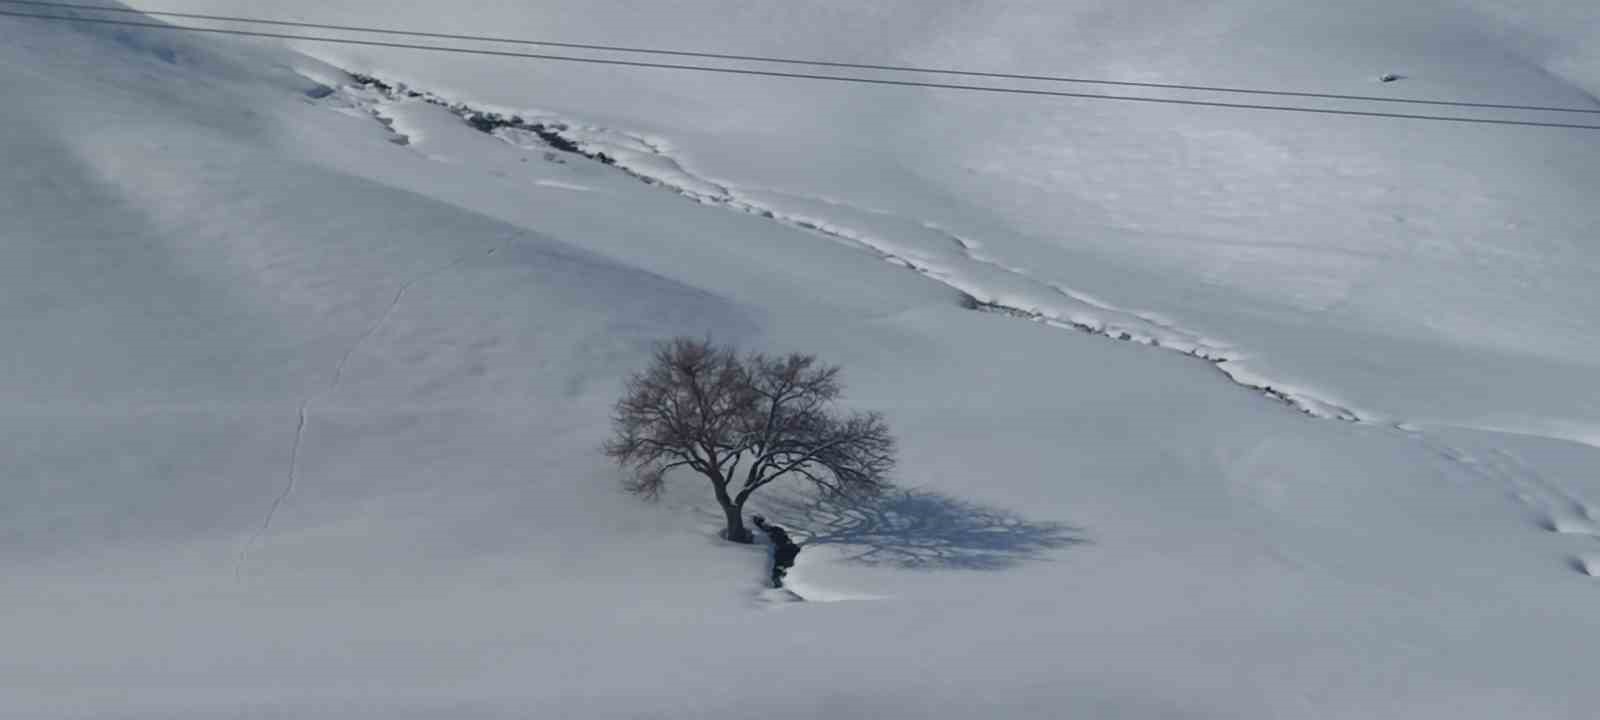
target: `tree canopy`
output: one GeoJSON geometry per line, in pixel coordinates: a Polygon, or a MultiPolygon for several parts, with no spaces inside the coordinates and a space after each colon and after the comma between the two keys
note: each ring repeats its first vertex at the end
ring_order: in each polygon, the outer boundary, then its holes
{"type": "Polygon", "coordinates": [[[841,368],[820,363],[815,356],[798,352],[776,357],[757,353],[744,355],[710,340],[681,337],[659,344],[649,367],[631,377],[613,415],[614,434],[604,451],[632,473],[625,486],[637,494],[653,498],[663,489],[672,469],[687,468],[707,478],[727,518],[726,538],[749,543],[752,535],[743,526],[742,509],[753,493],[785,478],[804,480],[829,493],[872,493],[883,488],[895,463],[896,445],[880,412],[842,412],[833,407],[842,395],[841,368]]]}

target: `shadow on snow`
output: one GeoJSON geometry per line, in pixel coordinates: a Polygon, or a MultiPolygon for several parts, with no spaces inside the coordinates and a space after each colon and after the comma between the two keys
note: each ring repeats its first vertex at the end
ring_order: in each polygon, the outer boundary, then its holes
{"type": "Polygon", "coordinates": [[[1041,557],[1047,551],[1089,542],[1078,528],[1056,522],[1030,522],[1011,512],[957,499],[928,490],[891,490],[872,497],[846,497],[827,495],[816,497],[772,497],[763,503],[766,516],[791,530],[802,546],[835,545],[844,549],[846,559],[857,563],[915,569],[999,570],[1041,557]]]}

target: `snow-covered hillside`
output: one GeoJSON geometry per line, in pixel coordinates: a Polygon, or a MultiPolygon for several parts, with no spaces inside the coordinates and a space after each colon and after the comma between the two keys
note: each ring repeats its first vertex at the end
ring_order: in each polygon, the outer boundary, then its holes
{"type": "MultiPolygon", "coordinates": [[[[1600,390],[1591,382],[1600,348],[1593,308],[1600,306],[1595,214],[1577,211],[1600,185],[1594,131],[1488,127],[852,86],[301,43],[305,51],[465,100],[522,111],[545,111],[664,140],[687,169],[750,200],[813,216],[937,256],[950,255],[947,238],[916,233],[926,223],[982,243],[987,256],[1032,278],[977,278],[1030,308],[1101,317],[1107,313],[1054,292],[1059,285],[1118,308],[1151,313],[1227,349],[1241,374],[1265,378],[1373,419],[1423,421],[1585,439],[1599,437],[1600,390]],[[909,230],[871,226],[883,214],[909,222],[909,230]]],[[[1600,109],[1600,8],[1588,3],[1431,0],[1409,3],[1234,0],[1223,2],[733,2],[472,3],[445,16],[366,0],[339,0],[275,13],[322,22],[769,55],[1283,90],[1600,109]],[[1387,72],[1405,77],[1395,84],[1377,82],[1387,72]]],[[[1580,122],[1600,115],[1476,111],[1306,100],[1304,106],[1580,122]]],[[[1034,83],[1009,86],[1252,102],[1261,97],[1034,83]]],[[[194,1],[161,7],[260,15],[255,3],[194,1]]],[[[990,268],[940,256],[955,275],[993,275],[990,268]]],[[[479,43],[493,50],[537,49],[479,43]]]]}
{"type": "MultiPolygon", "coordinates": [[[[1591,718],[1600,701],[1585,672],[1600,659],[1600,261],[1600,132],[1073,101],[555,65],[0,17],[0,156],[0,500],[0,718],[1042,717],[1591,718]],[[651,340],[687,332],[770,350],[806,349],[845,366],[851,404],[885,410],[902,442],[901,492],[856,508],[800,495],[770,497],[761,508],[809,541],[786,594],[763,589],[763,551],[717,541],[715,508],[691,476],[655,506],[626,495],[598,449],[621,378],[647,360],[651,340]],[[523,115],[617,164],[556,150],[530,131],[480,132],[433,100],[523,115]],[[350,70],[432,95],[384,92],[350,70]]],[[[361,1],[271,4],[192,1],[157,8],[461,32],[1095,77],[1600,109],[1600,10],[1559,2],[901,2],[474,3],[450,12],[361,1]]]]}

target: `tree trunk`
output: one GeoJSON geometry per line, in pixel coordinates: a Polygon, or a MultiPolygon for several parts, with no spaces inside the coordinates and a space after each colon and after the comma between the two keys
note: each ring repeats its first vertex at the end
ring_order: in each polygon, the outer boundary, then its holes
{"type": "Polygon", "coordinates": [[[744,526],[741,507],[729,501],[723,501],[722,503],[727,525],[723,536],[730,541],[745,544],[750,544],[754,542],[753,534],[744,526]]]}

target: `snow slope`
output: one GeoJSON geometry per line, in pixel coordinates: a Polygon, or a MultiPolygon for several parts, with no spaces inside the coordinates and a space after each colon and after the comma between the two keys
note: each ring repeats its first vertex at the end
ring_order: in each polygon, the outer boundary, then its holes
{"type": "MultiPolygon", "coordinates": [[[[854,86],[299,43],[309,53],[481,104],[558,114],[669,141],[678,162],[706,181],[780,205],[826,199],[844,205],[821,214],[835,224],[870,233],[858,212],[885,213],[979,241],[987,257],[1028,272],[1040,285],[1014,295],[1029,308],[1049,309],[1060,285],[1118,308],[1158,315],[1188,334],[1218,340],[1243,376],[1269,379],[1301,395],[1375,419],[1509,430],[1586,441],[1600,437],[1600,398],[1591,382],[1597,356],[1596,214],[1579,209],[1600,185],[1593,131],[1475,126],[854,86]]],[[[918,2],[676,3],[471,3],[445,16],[362,0],[277,8],[275,17],[544,39],[1142,81],[1600,109],[1600,59],[1595,53],[1600,11],[1586,3],[1461,0],[1326,2],[918,2]],[[1376,82],[1389,71],[1405,76],[1393,85],[1376,82]]],[[[1599,116],[1304,100],[1306,106],[1579,122],[1599,116]]],[[[1035,83],[1010,86],[1246,102],[1281,99],[1035,83]]],[[[161,3],[161,8],[262,15],[251,2],[161,3]]],[[[882,239],[900,244],[944,244],[901,231],[882,239]]],[[[961,275],[983,274],[986,267],[956,267],[961,275]]],[[[489,49],[541,49],[480,43],[489,49]]]]}
{"type": "MultiPolygon", "coordinates": [[[[318,50],[323,62],[270,46],[175,34],[0,18],[5,87],[0,204],[3,450],[0,514],[0,718],[973,717],[1591,717],[1600,695],[1584,673],[1596,663],[1595,575],[1600,574],[1600,450],[1574,441],[1595,427],[1592,241],[1593,142],[1577,132],[1446,127],[1016,102],[906,92],[609,73],[318,50]],[[609,401],[656,337],[708,332],[749,347],[810,349],[846,366],[852,403],[886,410],[904,442],[903,494],[861,508],[776,496],[762,508],[810,541],[791,577],[804,603],[762,590],[762,551],[725,545],[691,477],[656,507],[624,495],[599,453],[609,401]],[[474,102],[561,121],[636,174],[544,147],[525,135],[478,133],[442,107],[361,89],[326,60],[474,102]],[[1344,423],[1299,413],[1186,353],[1231,358],[1221,369],[1300,392],[1302,406],[1385,421],[1344,423]],[[1049,313],[1056,325],[967,309],[972,299],[1049,313]]],[[[682,44],[732,36],[760,50],[1026,67],[1097,57],[1105,74],[1178,73],[1287,85],[1341,61],[1359,80],[1401,65],[1407,92],[1574,104],[1595,76],[1581,11],[1426,5],[1338,12],[1241,2],[1120,9],[1121,4],[782,5],[586,6],[473,5],[456,27],[682,44]]],[[[319,6],[318,19],[370,19],[371,4],[319,6]]],[[[400,26],[426,19],[404,7],[380,15],[400,26]]]]}

